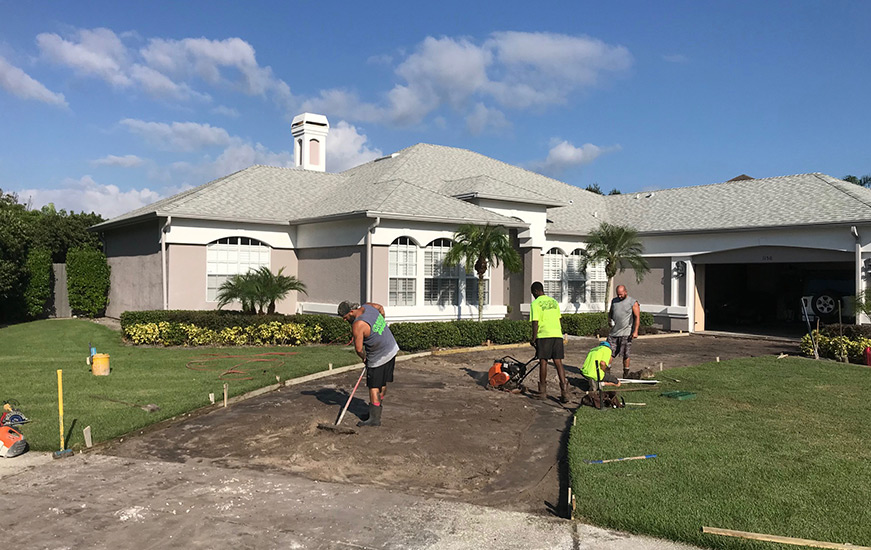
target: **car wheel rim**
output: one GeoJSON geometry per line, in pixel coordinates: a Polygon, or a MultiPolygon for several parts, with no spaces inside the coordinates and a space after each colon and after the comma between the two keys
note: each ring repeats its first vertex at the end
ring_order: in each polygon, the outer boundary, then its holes
{"type": "Polygon", "coordinates": [[[829,296],[822,296],[817,299],[816,303],[818,311],[825,314],[833,312],[835,308],[835,304],[834,299],[829,296]]]}

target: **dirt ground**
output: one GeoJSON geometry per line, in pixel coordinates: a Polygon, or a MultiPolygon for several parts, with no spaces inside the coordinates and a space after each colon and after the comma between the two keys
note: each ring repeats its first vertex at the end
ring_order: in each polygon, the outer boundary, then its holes
{"type": "MultiPolygon", "coordinates": [[[[567,472],[563,457],[571,419],[582,393],[578,388],[579,365],[596,340],[581,337],[568,341],[566,365],[572,388],[572,402],[563,406],[554,398],[542,402],[525,396],[486,389],[486,374],[495,359],[509,354],[524,362],[533,356],[531,346],[419,357],[397,363],[395,383],[388,386],[381,428],[360,428],[351,436],[317,429],[317,423],[334,422],[360,373],[349,372],[292,386],[182,420],[162,424],[139,435],[99,447],[97,452],[121,457],[189,463],[226,468],[290,473],[314,480],[387,488],[410,494],[439,497],[508,510],[564,516],[567,472]]],[[[764,355],[798,354],[798,341],[747,339],[698,335],[643,336],[633,343],[633,368],[669,369],[712,361],[764,355]]],[[[367,409],[365,387],[357,393],[342,424],[351,427],[367,409]]],[[[549,370],[551,394],[559,394],[553,366],[549,370]]],[[[537,371],[529,379],[534,387],[537,371]]]]}

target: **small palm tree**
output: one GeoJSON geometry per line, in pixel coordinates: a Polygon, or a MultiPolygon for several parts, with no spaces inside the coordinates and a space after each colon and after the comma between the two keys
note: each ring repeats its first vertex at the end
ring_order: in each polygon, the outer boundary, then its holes
{"type": "Polygon", "coordinates": [[[267,267],[263,266],[253,273],[253,277],[255,278],[258,292],[258,296],[256,301],[260,313],[263,313],[264,306],[266,306],[266,313],[271,314],[275,312],[276,302],[282,300],[292,291],[306,293],[306,286],[294,276],[287,276],[283,275],[284,267],[280,268],[277,274],[273,274],[267,267]]]}
{"type": "Polygon", "coordinates": [[[522,270],[522,261],[520,256],[511,244],[510,239],[503,226],[492,226],[488,224],[481,226],[466,224],[459,228],[454,235],[452,247],[445,256],[444,263],[448,266],[455,266],[464,260],[466,272],[470,272],[474,269],[478,276],[478,320],[481,321],[483,313],[484,278],[490,265],[498,265],[502,262],[510,272],[517,272],[522,270]]]}
{"type": "Polygon", "coordinates": [[[306,286],[295,277],[283,275],[284,267],[280,268],[277,274],[273,274],[268,267],[262,265],[259,269],[250,271],[244,274],[235,275],[223,283],[218,290],[218,309],[234,301],[241,302],[243,312],[248,313],[271,314],[275,312],[275,303],[284,298],[292,291],[306,292],[306,286]]]}
{"type": "Polygon", "coordinates": [[[627,264],[635,271],[636,281],[640,283],[646,273],[650,271],[646,259],[642,257],[643,247],[636,230],[629,227],[614,225],[603,222],[597,229],[593,230],[587,243],[586,256],[589,261],[605,263],[605,271],[607,278],[605,305],[605,311],[608,312],[608,302],[612,292],[613,280],[618,271],[623,273],[627,264]]]}
{"type": "Polygon", "coordinates": [[[241,302],[242,311],[246,313],[255,313],[256,284],[252,277],[252,271],[247,273],[234,275],[228,279],[219,287],[217,296],[218,300],[218,310],[226,305],[236,301],[241,302]]]}

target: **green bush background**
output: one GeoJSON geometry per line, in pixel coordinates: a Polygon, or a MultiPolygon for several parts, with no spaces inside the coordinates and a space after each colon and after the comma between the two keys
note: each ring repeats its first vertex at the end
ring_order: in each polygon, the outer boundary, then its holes
{"type": "Polygon", "coordinates": [[[38,247],[30,250],[25,265],[25,269],[27,276],[27,283],[24,295],[28,317],[35,318],[43,317],[47,313],[46,306],[52,294],[52,262],[51,251],[46,248],[38,247]]]}
{"type": "Polygon", "coordinates": [[[78,247],[69,250],[66,256],[69,303],[73,313],[94,317],[106,310],[110,280],[110,271],[105,254],[92,248],[78,247]]]}

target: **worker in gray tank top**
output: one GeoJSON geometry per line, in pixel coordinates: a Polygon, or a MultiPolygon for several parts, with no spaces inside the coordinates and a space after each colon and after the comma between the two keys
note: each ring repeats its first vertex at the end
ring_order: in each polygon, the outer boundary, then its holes
{"type": "Polygon", "coordinates": [[[630,297],[624,285],[619,285],[616,289],[616,296],[611,303],[609,315],[609,321],[611,328],[607,341],[611,345],[612,357],[622,354],[623,362],[623,379],[629,376],[631,341],[637,337],[640,325],[640,305],[634,298],[630,297]]]}
{"type": "Polygon", "coordinates": [[[355,303],[345,301],[338,305],[338,314],[351,324],[353,340],[356,352],[366,365],[367,384],[370,398],[369,415],[358,422],[357,426],[380,426],[387,382],[393,382],[395,358],[399,348],[385,319],[383,306],[375,303],[367,303],[359,306],[355,303]]]}

